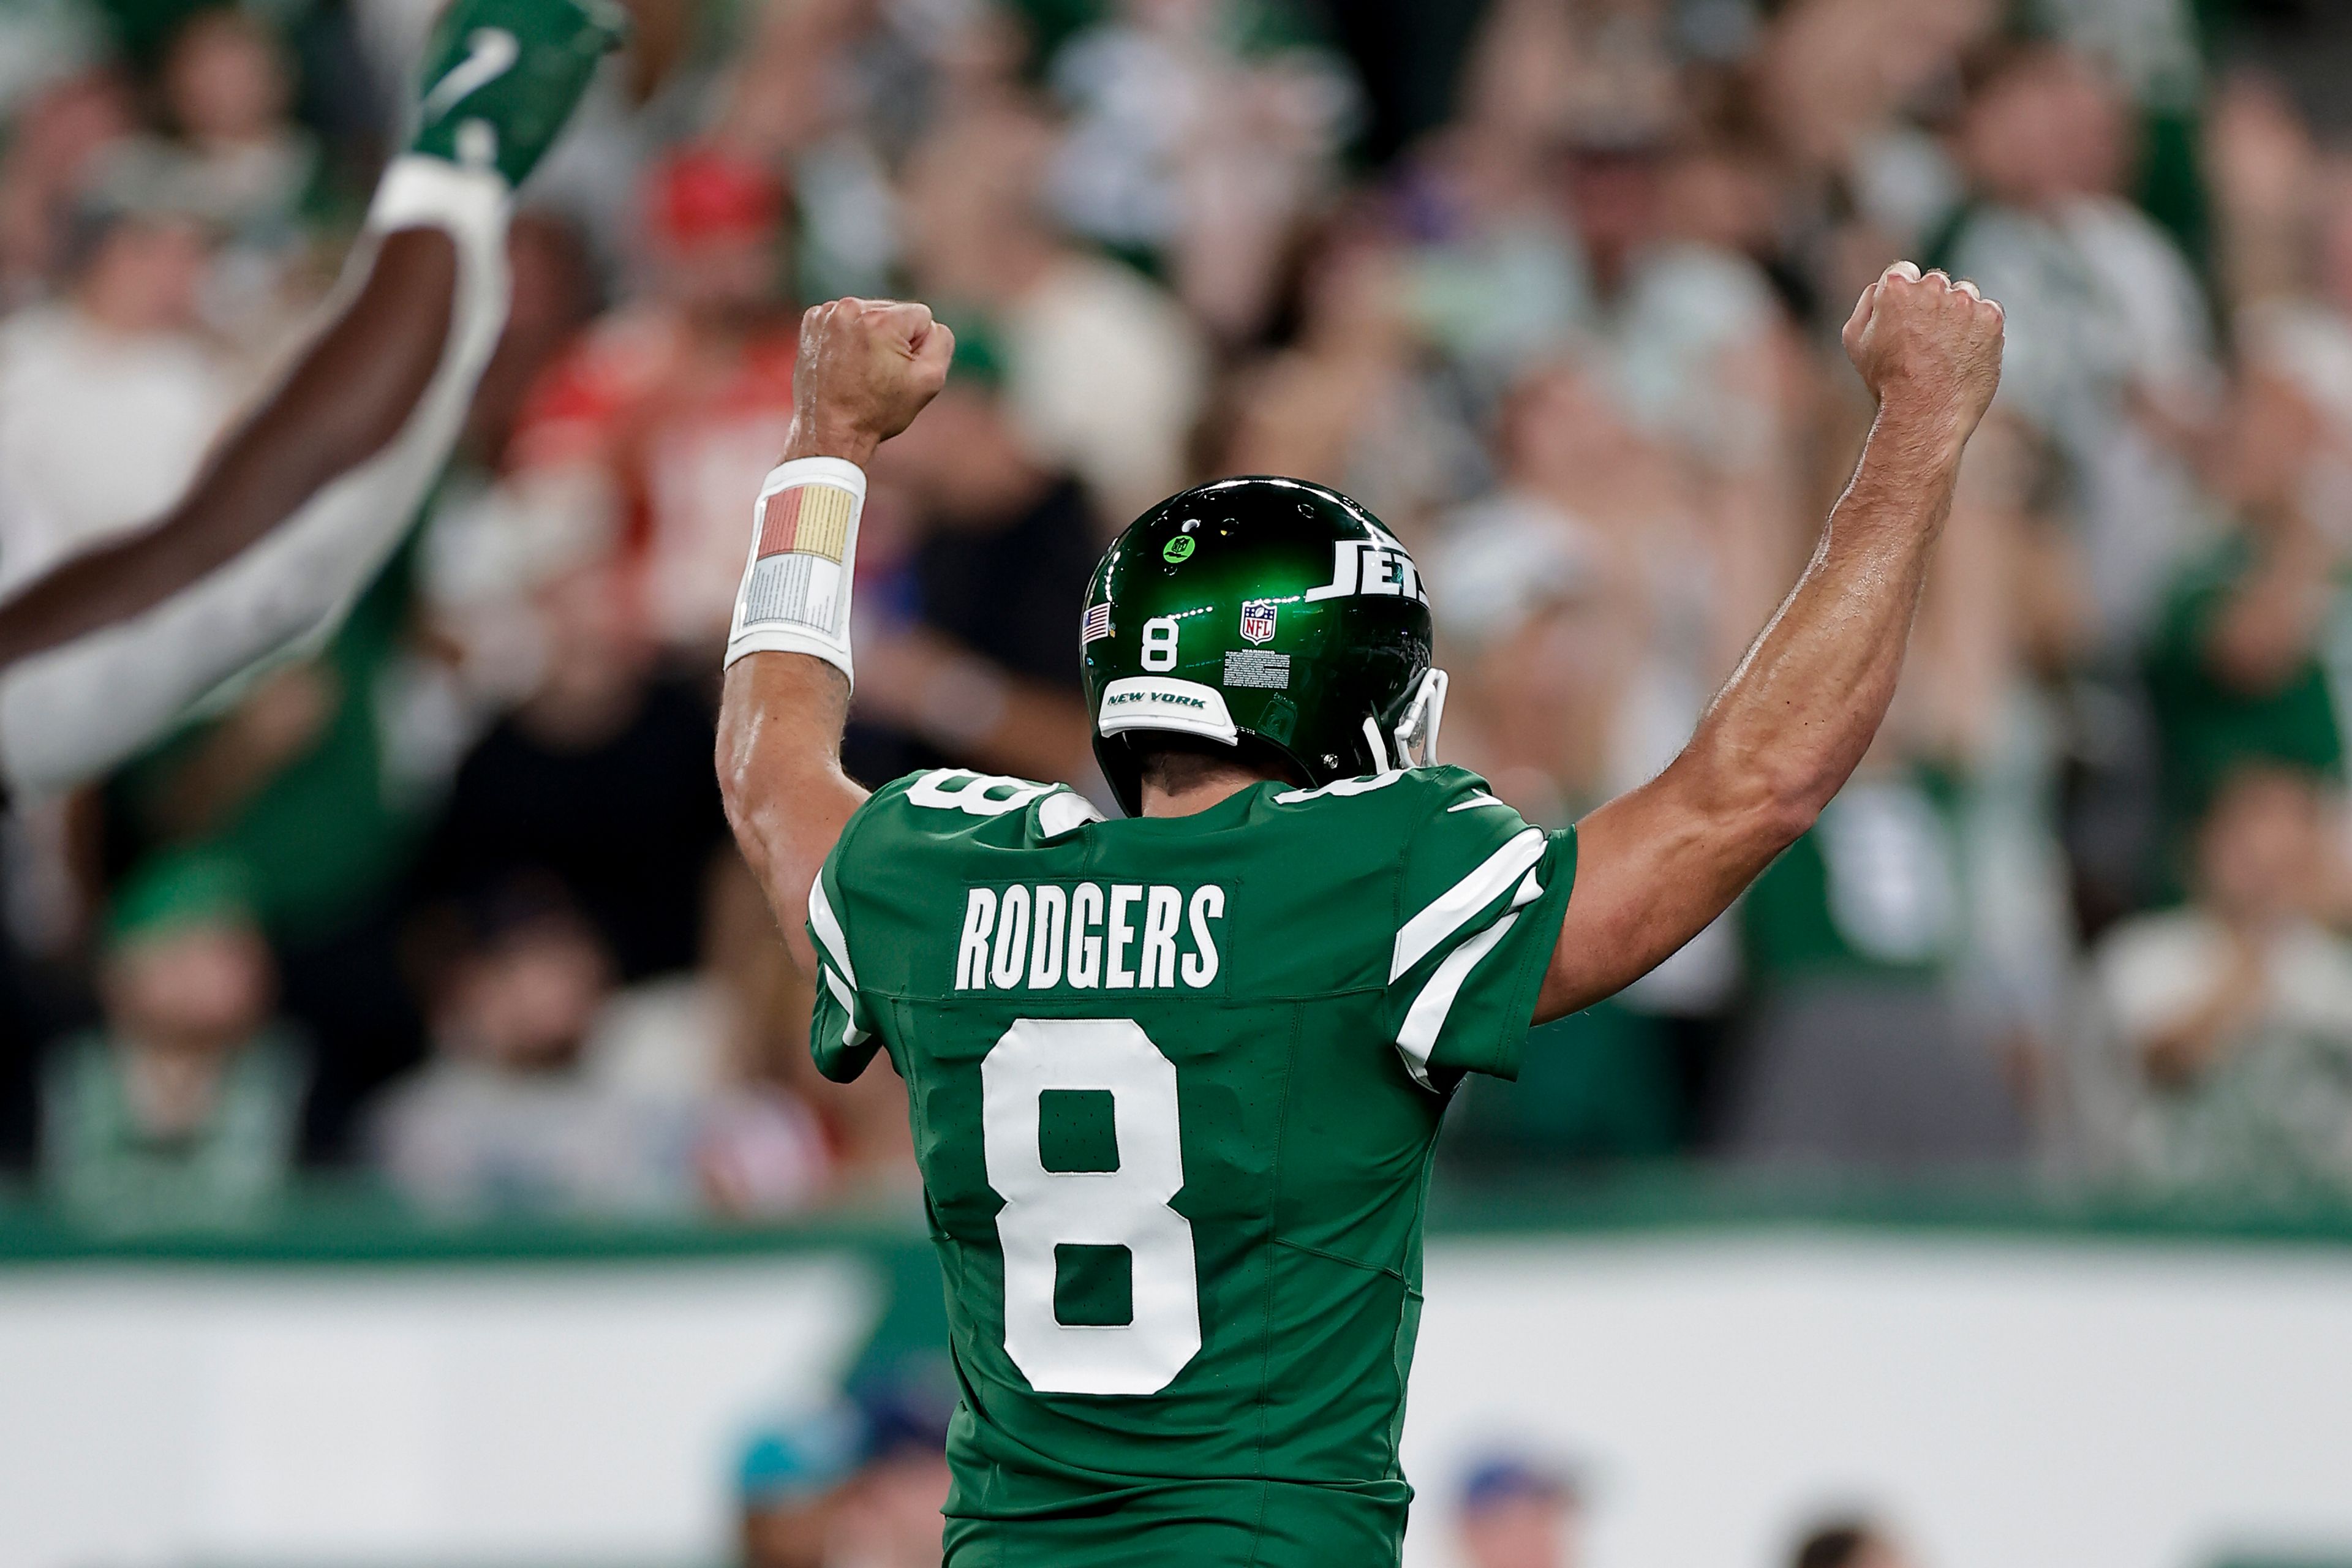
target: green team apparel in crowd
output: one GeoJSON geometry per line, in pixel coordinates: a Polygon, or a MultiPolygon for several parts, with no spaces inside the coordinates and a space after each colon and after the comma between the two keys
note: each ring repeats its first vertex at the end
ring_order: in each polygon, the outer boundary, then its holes
{"type": "Polygon", "coordinates": [[[950,1437],[949,1563],[958,1568],[1016,1564],[1372,1564],[1395,1562],[1410,1496],[1396,1453],[1419,1310],[1422,1218],[1429,1161],[1449,1091],[1465,1071],[1513,1076],[1571,888],[1574,838],[1529,826],[1466,771],[1400,769],[1311,790],[1262,783],[1194,816],[1106,821],[1067,789],[967,773],[926,773],[887,786],[859,809],[818,879],[809,922],[824,969],[813,1038],[821,1071],[847,1081],[883,1049],[907,1082],[930,1226],[941,1258],[962,1401],[950,1437]]]}
{"type": "Polygon", "coordinates": [[[855,814],[810,893],[810,931],[822,964],[813,1039],[820,1070],[847,1080],[885,1050],[906,1082],[962,1397],[950,1434],[946,1561],[955,1568],[1379,1564],[1397,1562],[1410,1495],[1396,1456],[1420,1302],[1422,1216],[1431,1154],[1448,1098],[1465,1073],[1514,1076],[1571,889],[1575,839],[1530,826],[1468,772],[1427,764],[1444,698],[1420,576],[1401,542],[1344,495],[1295,480],[1246,478],[1181,493],[1125,531],[1095,574],[1080,625],[1098,760],[1122,805],[1139,810],[1148,752],[1171,746],[1234,756],[1272,775],[1192,815],[1108,821],[1066,787],[954,771],[920,773],[883,789],[855,814]]]}
{"type": "Polygon", "coordinates": [[[1867,977],[1938,986],[1963,952],[1968,924],[1961,851],[1965,802],[1958,781],[1939,767],[1916,764],[1859,773],[1827,805],[1815,824],[1751,884],[1740,907],[1743,946],[1750,986],[1767,994],[1824,979],[1839,981],[1867,977]]]}
{"type": "Polygon", "coordinates": [[[2185,879],[2192,829],[2232,770],[2249,764],[2287,766],[2338,780],[2344,775],[2346,694],[2352,678],[2352,595],[2342,582],[2313,653],[2268,690],[2249,690],[2226,681],[2213,668],[2212,641],[2235,594],[2260,563],[2246,539],[2233,538],[2185,567],[2174,584],[2146,660],[2145,673],[2158,731],[2170,861],[2164,868],[2172,882],[2185,879]]]}

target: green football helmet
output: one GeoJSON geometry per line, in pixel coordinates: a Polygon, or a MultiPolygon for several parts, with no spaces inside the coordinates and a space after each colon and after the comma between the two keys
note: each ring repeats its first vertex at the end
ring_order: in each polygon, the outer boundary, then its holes
{"type": "Polygon", "coordinates": [[[1432,620],[1418,570],[1403,545],[1367,510],[1336,490],[1291,478],[1252,477],[1223,479],[1179,493],[1136,520],[1110,547],[1092,578],[1082,623],[1084,668],[1097,761],[1128,813],[1140,810],[1141,752],[1152,736],[1174,734],[1231,745],[1313,785],[1432,761],[1446,680],[1432,667],[1432,620]]]}

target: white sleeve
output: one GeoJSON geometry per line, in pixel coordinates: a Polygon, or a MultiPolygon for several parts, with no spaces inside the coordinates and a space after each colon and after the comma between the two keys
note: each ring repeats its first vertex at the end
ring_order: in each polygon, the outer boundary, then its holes
{"type": "Polygon", "coordinates": [[[415,155],[398,160],[379,187],[363,250],[347,268],[347,279],[364,278],[376,236],[408,226],[442,226],[456,240],[459,267],[448,342],[425,392],[394,440],[367,462],[332,480],[297,512],[234,559],[136,618],[93,632],[0,672],[0,767],[16,791],[34,795],[71,788],[121,763],[180,721],[216,689],[275,660],[312,649],[333,632],[355,597],[392,555],[446,458],[507,316],[509,283],[504,247],[509,195],[499,177],[415,155]]]}

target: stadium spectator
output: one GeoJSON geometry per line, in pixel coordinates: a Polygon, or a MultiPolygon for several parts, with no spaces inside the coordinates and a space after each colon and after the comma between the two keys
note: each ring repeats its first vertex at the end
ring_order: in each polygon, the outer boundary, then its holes
{"type": "Polygon", "coordinates": [[[834,1550],[845,1489],[855,1471],[864,1434],[862,1417],[844,1403],[780,1419],[754,1435],[746,1444],[738,1463],[736,1489],[741,1568],[833,1568],[842,1561],[834,1550]]]}
{"type": "Polygon", "coordinates": [[[33,301],[65,259],[73,208],[102,155],[134,132],[136,116],[129,86],[116,72],[104,68],[88,68],[64,75],[27,97],[15,120],[5,154],[0,154],[0,306],[14,309],[33,301]]]}
{"type": "Polygon", "coordinates": [[[1673,171],[1694,162],[1672,157],[1662,127],[1604,127],[1570,148],[1564,187],[1590,289],[1577,326],[1591,337],[1615,399],[1627,416],[1655,437],[1674,444],[1698,472],[1738,480],[1739,496],[1760,510],[1749,526],[1790,531],[1788,460],[1790,448],[1779,366],[1785,321],[1768,279],[1751,258],[1703,239],[1691,207],[1668,208],[1673,171]]]}
{"type": "MultiPolygon", "coordinates": [[[[1655,771],[1688,734],[1706,692],[1689,656],[1706,654],[1707,582],[1674,546],[1685,534],[1675,479],[1657,449],[1617,416],[1588,376],[1559,364],[1537,368],[1504,402],[1497,423],[1502,486],[1444,520],[1436,547],[1423,557],[1440,623],[1441,653],[1454,681],[1445,726],[1445,755],[1481,773],[1533,821],[1560,825],[1655,771]]],[[[1625,997],[1532,1033],[1517,1085],[1467,1085],[1454,1152],[1464,1167],[1664,1154],[1675,1146],[1687,1120],[1658,1012],[1707,1015],[1727,1004],[1737,975],[1737,947],[1727,924],[1700,937],[1625,997]]]]}
{"type": "Polygon", "coordinates": [[[2115,1056],[2089,1090],[2112,1161],[2140,1180],[2165,1188],[2279,1194],[2352,1190],[2352,1100],[2343,1089],[2352,1055],[2352,944],[2319,921],[2341,853],[2330,841],[2320,793],[2308,773],[2250,763],[2222,778],[2199,832],[2192,900],[2183,909],[2128,920],[2107,935],[2095,959],[2098,991],[2115,1056]]]}
{"type": "Polygon", "coordinates": [[[403,971],[398,927],[404,880],[425,839],[456,751],[442,731],[449,700],[436,666],[414,655],[408,641],[407,576],[396,569],[363,596],[342,628],[319,657],[288,665],[256,683],[218,717],[194,722],[121,771],[107,792],[108,830],[125,854],[151,847],[202,850],[234,861],[247,879],[256,914],[274,946],[286,1005],[321,1047],[305,1133],[306,1152],[330,1160],[350,1156],[353,1116],[368,1094],[418,1058],[423,1022],[403,971]]]}
{"type": "Polygon", "coordinates": [[[266,1220],[289,1178],[298,1141],[306,1064],[299,1036],[273,1014],[275,974],[236,866],[215,858],[180,855],[153,861],[119,889],[110,912],[98,979],[104,1016],[97,1030],[60,1044],[47,1065],[41,1089],[41,1164],[45,1184],[68,1213],[107,1229],[243,1226],[266,1220]]]}
{"type": "MultiPolygon", "coordinates": [[[[874,1212],[906,1211],[919,1202],[906,1092],[896,1074],[877,1074],[847,1087],[820,1079],[807,1047],[814,980],[794,968],[777,937],[772,915],[739,857],[725,855],[714,863],[704,924],[703,958],[691,984],[699,994],[695,1027],[724,1026],[724,1037],[707,1033],[699,1059],[711,1068],[703,1080],[693,1154],[704,1204],[714,1215],[758,1220],[826,1204],[874,1212]]],[[[678,1057],[694,1057],[694,1036],[674,1028],[664,1006],[638,1009],[636,997],[677,1001],[678,984],[655,981],[617,999],[599,1032],[616,1036],[633,1020],[651,1026],[638,1031],[639,1059],[676,1073],[678,1057]]]]}
{"type": "Polygon", "coordinates": [[[704,879],[724,829],[709,763],[711,724],[705,700],[689,683],[664,675],[630,575],[621,562],[596,556],[574,563],[572,543],[558,537],[542,583],[495,612],[530,679],[525,697],[480,737],[458,765],[419,875],[432,894],[470,895],[527,872],[549,875],[571,889],[626,982],[686,968],[696,959],[704,879]]]}
{"type": "Polygon", "coordinates": [[[2352,458],[2352,332],[2323,313],[2276,305],[2248,312],[2241,329],[2242,371],[2218,467],[2222,492],[2235,510],[2239,526],[2177,574],[2147,658],[2147,680],[2160,742],[2164,804],[2176,855],[2223,776],[2241,763],[2269,760],[2341,778],[2345,756],[2331,630],[2345,604],[2336,477],[2352,458]]]}
{"type": "MultiPolygon", "coordinates": [[[[1481,772],[1538,820],[1566,823],[1608,796],[1652,776],[1683,742],[1767,607],[1752,584],[1793,572],[1787,543],[1724,513],[1670,444],[1640,429],[1611,399],[1605,380],[1573,360],[1535,364],[1501,400],[1491,441],[1502,472],[1496,490],[1447,516],[1426,559],[1446,658],[1457,684],[1448,720],[1447,754],[1481,772]]],[[[1724,1048],[1722,1019],[1734,1002],[1740,967],[1735,923],[1727,920],[1702,935],[1591,1020],[1556,1026],[1535,1037],[1528,1104],[1508,1118],[1524,1129],[1580,1127],[1587,1152],[1659,1152],[1659,1139],[1701,1121],[1724,1048]]],[[[1497,1096],[1486,1094],[1478,1112],[1501,1112],[1497,1096]]]]}
{"type": "Polygon", "coordinates": [[[1465,410],[1426,362],[1421,332],[1412,312],[1407,258],[1397,237],[1369,213],[1344,217],[1327,231],[1306,262],[1294,342],[1239,374],[1217,418],[1226,426],[1211,465],[1217,475],[1278,473],[1311,479],[1357,495],[1416,544],[1433,510],[1473,487],[1486,468],[1465,410]]]}
{"type": "Polygon", "coordinates": [[[1964,57],[2000,30],[2004,19],[1998,0],[1962,0],[1926,6],[1886,5],[1873,0],[1803,0],[1784,9],[1774,26],[1754,39],[1756,114],[1788,163],[1783,205],[1797,209],[1796,228],[1818,227],[1832,298],[1856,267],[1867,270],[1870,256],[1915,249],[1961,192],[1961,176],[1931,129],[1946,111],[1964,57]],[[1853,208],[1842,224],[1832,211],[1841,196],[1853,208]]]}
{"type": "Polygon", "coordinates": [[[840,1562],[861,1568],[935,1568],[942,1552],[942,1508],[947,1500],[950,1478],[945,1455],[949,1421],[956,1404],[951,1386],[939,1386],[909,1366],[889,1371],[860,1384],[852,1391],[864,1434],[859,1466],[842,1499],[835,1537],[840,1562]]]}
{"type": "Polygon", "coordinates": [[[234,234],[276,240],[291,223],[312,179],[318,153],[310,135],[289,121],[293,86],[282,43],[267,23],[252,14],[232,7],[214,7],[194,13],[172,43],[161,74],[164,108],[188,163],[181,174],[199,209],[234,234]]]}
{"type": "MultiPolygon", "coordinates": [[[[2211,415],[2218,382],[2210,338],[2210,308],[2188,259],[2153,221],[2117,195],[2137,160],[2133,124],[2111,79],[2085,57],[2057,44],[2030,43],[1990,46],[1973,61],[1957,141],[1970,193],[1934,250],[1937,262],[1975,279],[2009,310],[2011,327],[2000,401],[2013,437],[2048,455],[2083,554],[2102,645],[2128,651],[2147,631],[2164,584],[2180,557],[2197,544],[2205,517],[2182,437],[2211,415]]],[[[1978,460],[2002,460],[1999,442],[1978,460]]]]}
{"type": "Polygon", "coordinates": [[[519,878],[474,899],[456,921],[462,928],[438,963],[431,998],[435,1058],[415,1077],[394,1087],[377,1110],[373,1140],[382,1168],[399,1192],[428,1212],[461,1218],[505,1215],[683,1215],[695,1207],[691,1102],[634,1079],[593,1035],[612,992],[613,962],[593,929],[556,883],[519,878]]]}
{"type": "Polygon", "coordinates": [[[712,1215],[761,1220],[795,1213],[835,1196],[835,1181],[856,1182],[873,1174],[835,1155],[850,1142],[828,1134],[828,1117],[840,1111],[830,1097],[814,1098],[803,1044],[809,1005],[806,984],[787,962],[763,900],[739,858],[729,855],[714,860],[709,882],[701,960],[694,973],[650,979],[619,993],[603,1009],[594,1026],[594,1047],[614,1081],[691,1108],[694,1123],[692,1159],[702,1200],[712,1215]]]}
{"type": "Polygon", "coordinates": [[[1657,771],[1687,736],[1709,695],[1736,660],[1764,604],[1747,582],[1752,543],[1707,516],[1705,500],[1668,449],[1625,417],[1597,374],[1571,360],[1535,365],[1500,404],[1492,438],[1501,481],[1487,496],[1445,516],[1428,560],[1445,637],[1460,650],[1465,762],[1507,786],[1544,820],[1563,822],[1657,771]],[[1527,750],[1548,746],[1557,754],[1538,759],[1527,750]]]}
{"type": "Polygon", "coordinates": [[[920,295],[954,316],[977,313],[991,321],[999,340],[1006,399],[1033,451],[1054,466],[1069,468],[1087,486],[1106,527],[1120,524],[1180,484],[1187,473],[1186,449],[1201,410],[1208,370],[1201,329],[1175,301],[1132,268],[1072,243],[1045,210],[1043,180],[1053,145],[1051,126],[1024,107],[1001,104],[943,121],[910,153],[903,178],[908,275],[920,295]]]}
{"type": "Polygon", "coordinates": [[[0,324],[0,467],[8,498],[0,510],[0,581],[19,585],[59,560],[159,511],[180,493],[231,410],[235,388],[198,322],[198,302],[211,260],[212,242],[201,222],[165,194],[119,181],[84,195],[75,211],[58,299],[17,312],[0,324]],[[121,432],[136,428],[141,438],[124,442],[121,432]]]}
{"type": "Polygon", "coordinates": [[[1580,1568],[1586,1561],[1582,1542],[1584,1502],[1573,1477],[1515,1453],[1484,1458],[1471,1468],[1463,1484],[1455,1523],[1461,1559],[1465,1568],[1580,1568]]]}
{"type": "Polygon", "coordinates": [[[951,383],[925,424],[876,468],[906,504],[904,554],[894,571],[877,561],[861,614],[903,616],[897,636],[879,640],[860,680],[860,767],[877,779],[923,766],[963,763],[1017,776],[1051,775],[1084,783],[1093,778],[1090,731],[1079,696],[1079,663],[1068,608],[1082,602],[1098,550],[1099,522],[1081,484],[1040,455],[1018,423],[1003,387],[1000,351],[977,325],[960,343],[951,383]]]}
{"type": "Polygon", "coordinates": [[[1344,62],[1318,44],[1305,6],[1287,3],[1244,5],[1229,0],[1125,0],[1099,23],[1067,39],[1049,63],[1049,80],[1070,116],[1052,174],[1055,203],[1078,232],[1171,279],[1179,298],[1215,338],[1231,344],[1252,341],[1273,312],[1283,260],[1301,225],[1327,199],[1360,107],[1360,89],[1344,62]]]}
{"type": "Polygon", "coordinates": [[[765,168],[714,145],[677,150],[647,175],[642,225],[651,288],[607,315],[538,379],[509,450],[511,502],[558,510],[577,525],[606,527],[642,565],[644,612],[660,641],[684,648],[706,648],[722,636],[741,563],[743,506],[779,451],[789,417],[796,330],[785,270],[789,239],[784,190],[765,168]]]}
{"type": "Polygon", "coordinates": [[[751,1437],[738,1464],[738,1496],[744,1568],[936,1568],[941,1553],[941,1516],[950,1480],[943,1454],[953,1396],[899,1367],[857,1376],[847,1398],[772,1423],[751,1437]]]}
{"type": "Polygon", "coordinates": [[[904,249],[904,223],[891,185],[895,173],[932,126],[1018,100],[1030,43],[1018,16],[994,5],[918,7],[815,4],[765,6],[752,23],[712,133],[729,145],[790,172],[799,237],[793,259],[795,275],[807,298],[888,294],[904,249]]]}
{"type": "Polygon", "coordinates": [[[171,136],[142,139],[119,149],[111,162],[165,190],[209,223],[226,242],[205,300],[210,321],[253,349],[268,348],[289,323],[289,274],[302,259],[304,208],[320,177],[320,150],[313,136],[289,121],[293,83],[281,40],[261,17],[235,6],[212,6],[194,12],[171,42],[161,69],[160,93],[171,136]]]}
{"type": "Polygon", "coordinates": [[[1755,998],[1722,1114],[1722,1149],[1735,1159],[1901,1170],[1966,1164],[1990,1166],[2023,1152],[2025,1124],[1990,1044],[1958,1006],[1954,984],[1969,938],[1970,889],[1962,879],[1963,824],[1959,789],[1950,772],[1901,754],[1883,742],[1808,832],[1751,887],[1740,909],[1748,979],[1755,998]]]}
{"type": "Polygon", "coordinates": [[[1879,1524],[1866,1520],[1850,1519],[1829,1521],[1812,1529],[1801,1540],[1790,1559],[1790,1568],[1912,1568],[1914,1560],[1879,1524]]]}
{"type": "Polygon", "coordinates": [[[1396,199],[1410,251],[1411,308],[1432,344],[1482,398],[1569,342],[1582,281],[1569,261],[1575,239],[1551,188],[1549,145],[1524,126],[1495,121],[1497,96],[1472,93],[1460,121],[1437,132],[1397,171],[1396,199]]]}

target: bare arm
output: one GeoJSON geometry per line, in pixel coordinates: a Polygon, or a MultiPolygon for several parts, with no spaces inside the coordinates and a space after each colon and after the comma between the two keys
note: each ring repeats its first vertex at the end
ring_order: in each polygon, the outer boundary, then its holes
{"type": "MultiPolygon", "coordinates": [[[[805,973],[814,963],[803,931],[809,888],[866,792],[842,771],[840,751],[850,694],[843,673],[820,658],[799,653],[760,652],[740,658],[727,672],[719,722],[717,764],[725,807],[739,847],[765,893],[796,961],[805,973]]],[[[904,429],[943,384],[954,339],[921,305],[846,299],[811,308],[803,320],[793,422],[784,458],[835,457],[865,467],[882,441],[904,429]]]]}
{"type": "Polygon", "coordinates": [[[848,680],[834,667],[805,654],[756,653],[737,662],[726,674],[719,729],[718,765],[728,816],[739,846],[767,897],[796,962],[806,973],[814,962],[803,929],[809,889],[845,825],[868,793],[843,772],[839,752],[850,698],[848,680]]]}
{"type": "Polygon", "coordinates": [[[1809,827],[1863,757],[1892,700],[1929,558],[1950,507],[1961,453],[1999,382],[2002,313],[1969,287],[1900,264],[1865,291],[1844,331],[1847,349],[1880,405],[1856,473],[1831,514],[1807,569],[1710,707],[1687,746],[1658,778],[1595,811],[1580,825],[1577,879],[1535,1016],[1539,1022],[1584,1008],[1640,977],[1717,917],[1773,858],[1809,827]]]}

